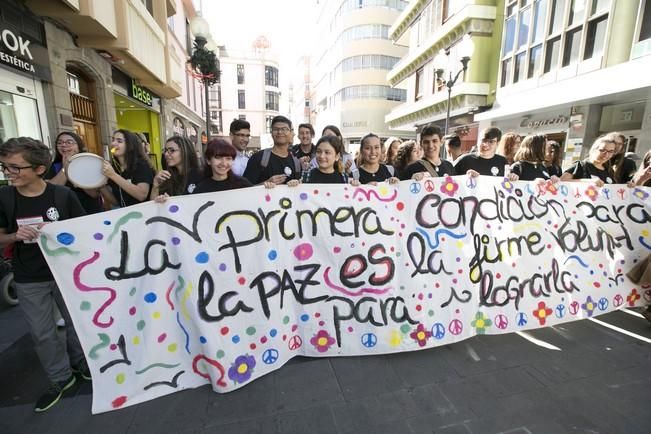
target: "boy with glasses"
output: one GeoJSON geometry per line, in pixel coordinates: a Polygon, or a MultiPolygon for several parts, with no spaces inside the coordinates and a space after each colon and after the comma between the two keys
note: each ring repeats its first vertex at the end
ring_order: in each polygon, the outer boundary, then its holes
{"type": "Polygon", "coordinates": [[[273,118],[271,124],[272,139],[274,143],[272,148],[268,148],[257,152],[250,158],[243,176],[255,185],[266,183],[270,183],[275,185],[284,184],[293,179],[300,179],[302,172],[301,165],[298,159],[291,154],[290,149],[293,140],[292,129],[292,124],[290,120],[284,116],[279,115],[273,118]]]}
{"type": "Polygon", "coordinates": [[[81,216],[85,213],[76,195],[66,187],[45,182],[43,177],[51,163],[50,149],[39,141],[29,138],[21,137],[10,139],[0,145],[0,167],[11,185],[0,188],[0,248],[14,243],[13,263],[15,284],[19,300],[35,344],[35,350],[51,383],[50,387],[36,403],[34,410],[38,412],[46,411],[58,402],[65,391],[71,388],[76,382],[75,373],[85,379],[91,379],[86,361],[67,309],[51,272],[36,242],[39,235],[39,230],[45,223],[81,216]],[[57,332],[53,310],[55,302],[66,323],[66,337],[62,338],[57,332]]]}
{"type": "Polygon", "coordinates": [[[230,137],[231,143],[235,148],[237,152],[235,159],[234,159],[231,171],[238,176],[242,176],[246,168],[249,158],[245,152],[251,137],[250,130],[250,124],[247,120],[234,119],[230,125],[230,137]]]}

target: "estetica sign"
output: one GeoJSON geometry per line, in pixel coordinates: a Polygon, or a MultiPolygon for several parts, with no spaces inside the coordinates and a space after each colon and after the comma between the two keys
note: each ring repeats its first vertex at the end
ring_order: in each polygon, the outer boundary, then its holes
{"type": "Polygon", "coordinates": [[[7,28],[4,23],[0,22],[0,64],[16,69],[31,76],[35,76],[50,81],[49,59],[47,50],[44,46],[12,29],[7,28]]]}

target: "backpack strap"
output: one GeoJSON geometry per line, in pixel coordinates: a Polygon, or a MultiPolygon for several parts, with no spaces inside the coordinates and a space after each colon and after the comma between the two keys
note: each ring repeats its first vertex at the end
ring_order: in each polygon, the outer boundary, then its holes
{"type": "Polygon", "coordinates": [[[432,177],[439,177],[439,175],[434,166],[428,161],[424,159],[419,160],[419,161],[426,169],[432,177]]]}
{"type": "Polygon", "coordinates": [[[295,168],[295,172],[299,178],[302,172],[302,168],[300,160],[292,154],[291,153],[294,162],[295,168]]]}
{"type": "Polygon", "coordinates": [[[267,148],[262,151],[263,152],[261,162],[261,166],[262,168],[266,168],[268,165],[270,160],[271,154],[271,148],[267,148]]]}

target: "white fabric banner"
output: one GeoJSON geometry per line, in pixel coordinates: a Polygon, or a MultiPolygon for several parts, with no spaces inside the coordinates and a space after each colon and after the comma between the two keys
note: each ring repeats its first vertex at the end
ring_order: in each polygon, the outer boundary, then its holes
{"type": "Polygon", "coordinates": [[[610,186],[599,189],[587,183],[544,185],[485,177],[473,179],[462,176],[378,186],[313,185],[267,190],[261,187],[173,198],[163,205],[152,202],[45,226],[39,242],[67,303],[93,375],[93,413],[104,412],[209,383],[216,392],[228,392],[280,367],[295,355],[316,356],[368,355],[424,349],[459,341],[478,334],[497,334],[543,327],[650,302],[651,292],[629,281],[624,274],[651,251],[651,189],[610,186]]]}

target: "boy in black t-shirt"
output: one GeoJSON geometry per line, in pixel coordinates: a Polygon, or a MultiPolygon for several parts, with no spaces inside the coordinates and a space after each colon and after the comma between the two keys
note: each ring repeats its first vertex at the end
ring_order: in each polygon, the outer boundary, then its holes
{"type": "Polygon", "coordinates": [[[498,128],[494,127],[490,127],[483,131],[477,153],[466,154],[458,158],[455,162],[454,167],[457,174],[466,174],[472,176],[484,175],[487,176],[506,176],[512,181],[518,180],[518,176],[512,173],[506,174],[505,169],[508,165],[507,159],[503,156],[496,154],[497,146],[502,134],[498,128]]]}
{"type": "Polygon", "coordinates": [[[271,122],[272,136],[274,144],[269,155],[269,150],[262,150],[255,153],[249,160],[243,175],[246,178],[254,185],[270,182],[277,185],[282,184],[286,184],[289,180],[301,178],[301,165],[297,161],[290,151],[290,146],[292,142],[292,123],[288,118],[279,115],[274,117],[271,122]],[[268,155],[265,159],[265,151],[268,155]]]}
{"type": "Polygon", "coordinates": [[[45,182],[43,177],[51,163],[50,149],[39,141],[29,138],[21,137],[8,140],[0,145],[0,167],[12,185],[0,188],[0,248],[14,243],[13,267],[15,284],[20,304],[30,328],[37,354],[51,383],[50,387],[35,405],[35,412],[46,411],[58,402],[64,391],[72,387],[76,381],[75,373],[81,377],[90,380],[90,373],[70,316],[51,272],[36,242],[41,227],[48,222],[81,216],[85,213],[76,195],[69,188],[45,182]],[[53,308],[55,302],[65,320],[67,338],[63,339],[57,334],[53,308]]]}

